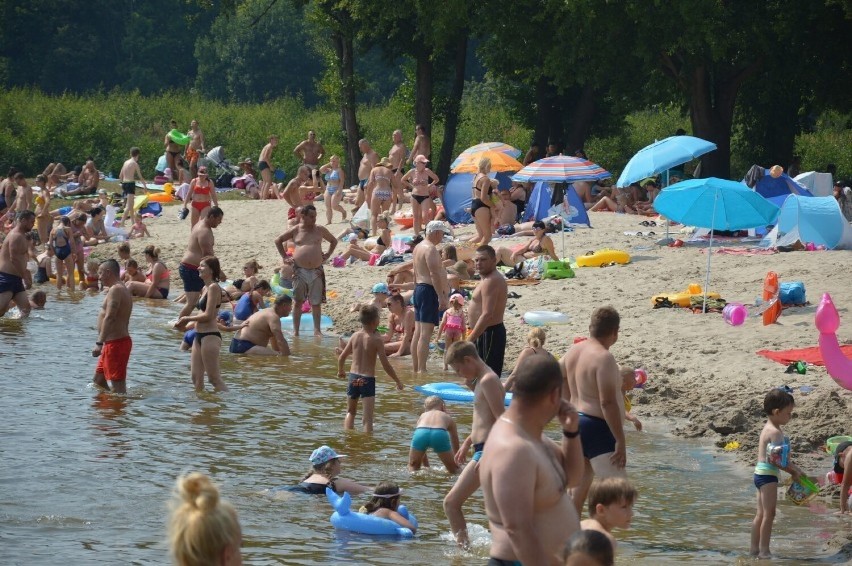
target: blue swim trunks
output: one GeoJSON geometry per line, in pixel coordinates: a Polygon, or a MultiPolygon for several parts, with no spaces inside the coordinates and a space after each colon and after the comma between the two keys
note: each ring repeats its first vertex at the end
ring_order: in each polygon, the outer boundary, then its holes
{"type": "Polygon", "coordinates": [[[229,352],[235,354],[243,354],[256,345],[249,341],[236,338],[233,338],[229,348],[229,352]]]}
{"type": "Polygon", "coordinates": [[[375,397],[375,377],[364,376],[350,372],[348,376],[347,397],[354,399],[370,397],[375,397]]]}
{"type": "Polygon", "coordinates": [[[590,460],[600,455],[614,452],[616,441],[605,420],[599,417],[579,413],[580,418],[579,425],[579,430],[581,434],[581,442],[583,454],[585,458],[590,460]]]}
{"type": "Polygon", "coordinates": [[[411,447],[415,450],[425,452],[431,447],[437,453],[451,451],[451,445],[450,436],[447,430],[443,429],[423,427],[417,427],[411,440],[411,447]]]}
{"type": "Polygon", "coordinates": [[[179,265],[179,274],[183,282],[185,292],[189,292],[200,293],[204,288],[204,283],[199,274],[198,266],[191,265],[181,262],[179,265]]]}
{"type": "Polygon", "coordinates": [[[473,461],[479,461],[481,457],[484,448],[485,442],[480,443],[473,444],[474,453],[473,457],[473,461]]]}
{"type": "Polygon", "coordinates": [[[0,272],[0,294],[6,293],[10,293],[14,296],[18,294],[26,291],[26,289],[22,278],[16,275],[2,272],[0,272]]]}
{"type": "Polygon", "coordinates": [[[415,288],[413,295],[413,301],[415,313],[415,321],[436,325],[439,323],[439,301],[437,293],[434,286],[422,283],[418,283],[415,288]]]}
{"type": "Polygon", "coordinates": [[[754,474],[753,479],[755,487],[759,490],[765,485],[773,483],[778,483],[778,477],[774,475],[764,474],[754,474]]]}

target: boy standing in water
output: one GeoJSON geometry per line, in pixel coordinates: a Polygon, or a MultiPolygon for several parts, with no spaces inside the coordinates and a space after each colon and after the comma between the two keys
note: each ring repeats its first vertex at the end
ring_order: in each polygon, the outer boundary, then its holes
{"type": "Polygon", "coordinates": [[[780,428],[791,420],[795,402],[792,395],[783,389],[773,388],[764,398],[763,407],[768,419],[759,437],[758,452],[758,460],[754,470],[754,484],[757,489],[757,512],[752,524],[751,535],[750,554],[762,559],[771,558],[769,546],[776,509],[778,489],[778,471],[783,470],[791,475],[795,483],[805,474],[789,460],[789,440],[780,428]]]}
{"type": "Polygon", "coordinates": [[[627,478],[614,477],[594,481],[590,489],[588,498],[589,504],[588,510],[590,518],[581,522],[581,529],[600,531],[611,541],[614,550],[618,544],[611,532],[613,528],[626,529],[630,527],[633,515],[633,505],[637,496],[637,490],[627,478]]]}
{"type": "Polygon", "coordinates": [[[363,409],[362,422],[364,432],[372,432],[375,397],[375,364],[378,357],[386,373],[395,381],[397,390],[402,390],[403,386],[389,362],[385,353],[383,340],[377,331],[380,321],[379,311],[375,306],[365,305],[359,308],[362,329],[354,333],[338,357],[338,376],[342,378],[347,377],[343,366],[349,355],[354,354],[348,377],[347,398],[348,396],[347,412],[344,423],[344,429],[353,429],[359,398],[363,399],[363,409]]]}
{"type": "Polygon", "coordinates": [[[473,419],[470,433],[456,454],[456,464],[463,465],[472,444],[474,451],[473,462],[462,471],[458,479],[444,499],[444,510],[450,523],[451,531],[460,547],[466,548],[470,545],[462,505],[480,486],[479,471],[479,460],[490,430],[505,409],[504,402],[505,392],[497,374],[479,357],[475,344],[469,341],[460,341],[452,344],[447,351],[446,361],[460,377],[464,378],[466,384],[474,393],[473,419]]]}

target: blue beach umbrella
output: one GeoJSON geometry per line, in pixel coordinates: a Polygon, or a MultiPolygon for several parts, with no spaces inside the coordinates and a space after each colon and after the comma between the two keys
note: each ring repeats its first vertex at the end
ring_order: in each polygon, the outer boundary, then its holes
{"type": "MultiPolygon", "coordinates": [[[[689,180],[677,183],[662,190],[653,203],[654,209],[667,218],[683,224],[716,230],[741,230],[765,226],[774,222],[780,212],[778,207],[750,189],[743,183],[710,177],[712,178],[689,180]]],[[[713,236],[711,230],[707,259],[707,267],[704,291],[704,309],[706,312],[706,294],[709,286],[713,236]]]]}
{"type": "Polygon", "coordinates": [[[716,144],[693,136],[680,135],[666,138],[643,148],[632,157],[623,170],[616,184],[617,187],[624,187],[687,162],[716,149],[716,144]]]}

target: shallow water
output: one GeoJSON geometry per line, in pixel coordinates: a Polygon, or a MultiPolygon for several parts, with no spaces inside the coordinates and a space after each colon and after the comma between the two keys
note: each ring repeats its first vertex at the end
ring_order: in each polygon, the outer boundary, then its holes
{"type": "MultiPolygon", "coordinates": [[[[136,302],[131,327],[134,343],[126,399],[97,393],[90,384],[95,361],[90,355],[101,296],[49,292],[49,308],[24,321],[0,318],[0,374],[5,378],[0,404],[0,564],[162,564],[168,562],[164,528],[168,496],[177,474],[198,469],[211,475],[238,509],[244,533],[244,556],[247,564],[329,564],[343,562],[382,564],[484,564],[489,540],[479,494],[465,507],[475,547],[470,554],[455,550],[440,503],[453,480],[437,469],[410,476],[406,469],[408,443],[422,400],[404,363],[398,367],[407,390],[398,393],[380,377],[375,435],[341,431],[345,405],[345,382],[335,379],[334,338],[297,340],[291,345],[297,354],[288,360],[259,360],[222,354],[222,368],[230,393],[195,395],[189,380],[189,354],[178,351],[178,335],[167,328],[179,309],[171,304],[136,302]],[[419,518],[421,528],[415,541],[383,540],[334,531],[327,520],[331,511],[324,499],[287,494],[269,495],[266,488],[297,483],[307,470],[310,451],[324,442],[347,454],[342,475],[370,485],[389,478],[405,487],[404,500],[419,518]]],[[[668,435],[669,422],[649,421],[645,433],[628,432],[630,472],[640,491],[632,530],[620,534],[619,564],[695,563],[700,564],[745,563],[754,494],[749,471],[706,445],[668,435]]],[[[791,564],[822,555],[823,541],[848,525],[818,503],[809,509],[780,503],[772,550],[791,564]]],[[[458,404],[451,407],[465,433],[470,423],[470,408],[458,404]]],[[[452,380],[438,373],[419,382],[452,380]]],[[[823,555],[821,561],[843,561],[823,555]]]]}

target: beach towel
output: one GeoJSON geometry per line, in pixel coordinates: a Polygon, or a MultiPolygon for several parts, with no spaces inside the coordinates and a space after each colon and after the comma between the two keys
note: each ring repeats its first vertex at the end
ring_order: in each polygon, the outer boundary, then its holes
{"type": "MultiPolygon", "coordinates": [[[[715,253],[725,255],[753,256],[756,255],[771,255],[778,253],[776,249],[754,248],[739,248],[723,247],[714,250],[715,253]]],[[[702,248],[700,253],[705,253],[707,249],[702,248]]]]}
{"type": "MultiPolygon", "coordinates": [[[[769,359],[785,365],[801,360],[806,362],[811,365],[824,366],[825,364],[823,360],[818,346],[814,347],[776,351],[768,350],[761,350],[756,353],[769,359]]],[[[841,345],[841,350],[847,358],[852,358],[852,345],[841,345]]]]}

